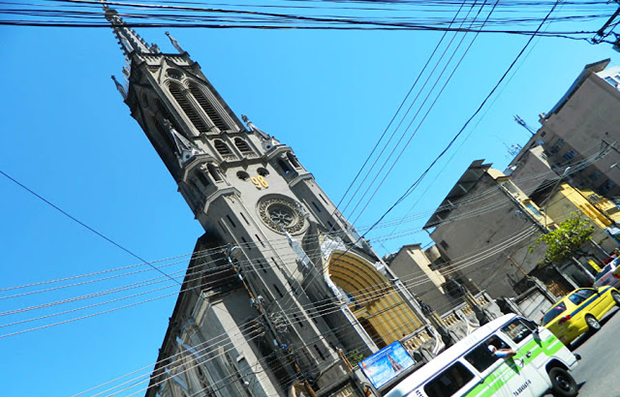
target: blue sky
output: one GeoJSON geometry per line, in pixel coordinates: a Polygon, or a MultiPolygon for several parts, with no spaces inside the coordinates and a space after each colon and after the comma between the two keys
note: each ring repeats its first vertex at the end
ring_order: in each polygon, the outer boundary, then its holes
{"type": "MultiPolygon", "coordinates": [[[[81,29],[2,27],[3,57],[0,67],[3,80],[3,143],[0,147],[0,169],[81,221],[141,257],[164,264],[166,272],[182,274],[195,243],[202,232],[173,181],[116,90],[109,75],[120,76],[124,60],[110,29],[81,29]]],[[[410,32],[206,30],[208,29],[169,29],[237,114],[247,114],[257,126],[292,147],[333,201],[338,202],[399,105],[438,40],[440,33],[410,32]]],[[[155,362],[174,305],[177,286],[170,282],[118,294],[2,316],[0,336],[2,394],[8,396],[70,396],[155,362]],[[173,296],[56,326],[10,336],[5,335],[165,295],[173,296]],[[142,296],[12,326],[5,325],[141,292],[142,296]],[[147,290],[162,286],[170,288],[146,294],[147,290]]],[[[530,135],[512,120],[516,113],[537,129],[538,114],[550,110],[586,64],[610,57],[616,66],[620,58],[607,44],[595,46],[582,42],[545,38],[538,40],[493,101],[474,122],[423,185],[385,220],[418,214],[420,218],[395,230],[387,228],[368,235],[380,255],[395,251],[404,244],[430,242],[420,227],[471,162],[483,158],[502,170],[509,161],[507,146],[525,143],[530,135]]],[[[152,271],[90,284],[11,298],[7,296],[70,283],[6,290],[17,286],[139,264],[138,260],[79,225],[4,177],[0,179],[0,239],[2,248],[0,310],[4,313],[118,287],[159,276],[152,271]]],[[[373,223],[421,173],[479,105],[528,38],[485,34],[480,36],[379,193],[355,223],[360,229],[373,223]]],[[[174,52],[162,29],[139,29],[146,41],[158,43],[164,52],[174,52]]]]}

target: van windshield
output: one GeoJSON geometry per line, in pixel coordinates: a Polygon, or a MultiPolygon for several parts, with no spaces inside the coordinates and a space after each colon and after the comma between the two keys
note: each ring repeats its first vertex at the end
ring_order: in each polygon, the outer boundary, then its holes
{"type": "Polygon", "coordinates": [[[542,324],[543,326],[547,324],[566,310],[566,305],[562,302],[560,302],[546,313],[543,318],[542,324]]]}

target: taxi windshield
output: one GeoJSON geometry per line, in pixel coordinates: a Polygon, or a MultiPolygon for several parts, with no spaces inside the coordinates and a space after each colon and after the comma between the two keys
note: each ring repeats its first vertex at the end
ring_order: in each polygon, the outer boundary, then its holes
{"type": "Polygon", "coordinates": [[[543,318],[542,324],[543,326],[547,324],[566,310],[566,305],[562,302],[561,302],[555,306],[546,313],[543,318]]]}

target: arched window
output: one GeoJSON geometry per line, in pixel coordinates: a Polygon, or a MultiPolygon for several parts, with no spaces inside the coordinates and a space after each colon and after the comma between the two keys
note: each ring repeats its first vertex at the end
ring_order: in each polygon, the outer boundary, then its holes
{"type": "Polygon", "coordinates": [[[199,114],[190,102],[183,92],[182,86],[176,83],[170,83],[168,87],[172,95],[183,111],[187,116],[198,131],[205,133],[209,131],[209,129],[202,119],[199,114]]]}
{"type": "Polygon", "coordinates": [[[230,149],[226,143],[221,140],[217,139],[213,141],[214,145],[219,154],[223,156],[228,156],[232,155],[232,153],[230,149]]]}
{"type": "Polygon", "coordinates": [[[243,139],[237,137],[234,141],[235,145],[239,150],[242,154],[253,154],[253,152],[248,145],[243,139]]]}
{"type": "Polygon", "coordinates": [[[217,128],[221,130],[221,131],[225,131],[230,129],[218,112],[207,98],[204,93],[201,89],[196,83],[190,81],[189,85],[189,89],[191,93],[207,115],[217,128]]]}

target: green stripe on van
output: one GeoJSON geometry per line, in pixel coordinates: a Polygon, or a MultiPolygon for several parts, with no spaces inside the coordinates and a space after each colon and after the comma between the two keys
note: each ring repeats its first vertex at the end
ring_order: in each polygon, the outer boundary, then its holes
{"type": "Polygon", "coordinates": [[[482,397],[491,396],[520,372],[521,368],[515,361],[518,360],[526,360],[526,365],[529,365],[531,361],[540,355],[544,354],[549,357],[553,356],[564,347],[563,343],[558,340],[555,336],[551,336],[545,341],[533,339],[517,351],[517,355],[510,359],[505,360],[503,365],[485,377],[484,383],[479,384],[467,393],[465,396],[470,397],[482,397]],[[532,353],[530,357],[525,357],[528,352],[532,353]]]}

